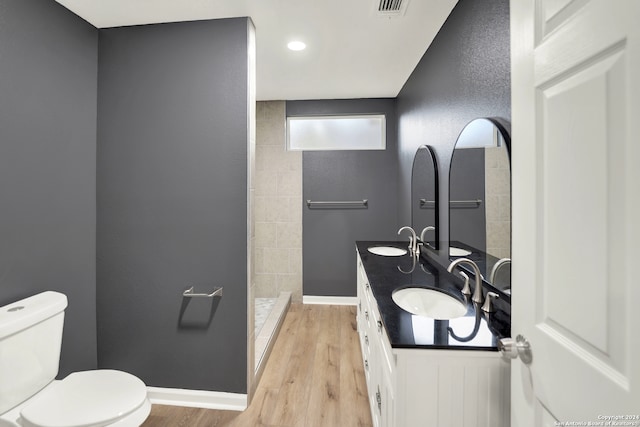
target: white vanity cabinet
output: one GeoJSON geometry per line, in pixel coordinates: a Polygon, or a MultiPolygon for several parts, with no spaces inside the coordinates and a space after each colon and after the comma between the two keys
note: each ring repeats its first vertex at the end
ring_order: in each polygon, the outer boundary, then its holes
{"type": "Polygon", "coordinates": [[[361,261],[358,256],[358,294],[357,323],[362,353],[365,374],[374,427],[378,427],[394,425],[393,421],[394,399],[393,388],[395,376],[395,364],[389,343],[375,299],[372,293],[361,261]]]}
{"type": "Polygon", "coordinates": [[[510,412],[510,376],[509,363],[501,358],[498,352],[487,351],[410,348],[392,348],[364,267],[359,254],[357,260],[357,324],[374,427],[435,427],[442,426],[485,427],[508,427],[510,412]]]}

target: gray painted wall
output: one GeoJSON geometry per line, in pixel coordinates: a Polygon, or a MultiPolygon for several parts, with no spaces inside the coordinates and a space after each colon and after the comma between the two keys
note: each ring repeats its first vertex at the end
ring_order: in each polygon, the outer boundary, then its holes
{"type": "Polygon", "coordinates": [[[32,0],[0,0],[0,306],[46,290],[56,290],[66,294],[70,303],[66,314],[60,370],[61,378],[75,370],[96,368],[95,265],[95,192],[97,73],[97,30],[54,1],[32,0]]]}
{"type": "Polygon", "coordinates": [[[454,201],[475,200],[482,200],[480,206],[474,207],[455,205],[449,208],[450,240],[463,242],[481,251],[486,252],[486,207],[487,199],[485,191],[485,179],[479,179],[485,176],[485,148],[466,149],[455,150],[450,166],[449,177],[450,183],[449,188],[450,200],[454,201]]]}
{"type": "Polygon", "coordinates": [[[369,209],[309,209],[303,204],[303,294],[315,296],[356,296],[355,240],[396,240],[398,227],[396,201],[397,181],[397,159],[395,99],[361,99],[355,100],[301,101],[287,101],[287,116],[337,114],[386,113],[386,151],[309,151],[303,153],[303,200],[369,200],[369,209]]]}
{"type": "Polygon", "coordinates": [[[511,121],[510,75],[509,0],[460,0],[402,89],[397,98],[399,158],[399,218],[401,223],[406,223],[411,219],[410,202],[410,186],[412,159],[420,144],[428,144],[434,147],[438,162],[440,195],[440,252],[445,254],[448,247],[449,233],[449,214],[448,210],[449,188],[449,167],[454,145],[458,135],[467,123],[478,117],[494,117],[511,121]]]}
{"type": "Polygon", "coordinates": [[[153,386],[246,393],[247,327],[247,250],[248,32],[248,18],[105,29],[100,31],[99,48],[98,196],[97,249],[98,339],[99,367],[129,371],[153,386]],[[223,285],[225,295],[220,299],[183,299],[182,291],[192,284],[200,293],[223,285]]]}

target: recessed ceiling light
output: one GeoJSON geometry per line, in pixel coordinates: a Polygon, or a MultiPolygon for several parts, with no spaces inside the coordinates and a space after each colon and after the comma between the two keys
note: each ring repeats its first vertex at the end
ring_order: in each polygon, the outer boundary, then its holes
{"type": "Polygon", "coordinates": [[[300,41],[292,41],[287,44],[287,46],[288,48],[293,51],[300,51],[305,49],[306,48],[306,44],[300,41]]]}

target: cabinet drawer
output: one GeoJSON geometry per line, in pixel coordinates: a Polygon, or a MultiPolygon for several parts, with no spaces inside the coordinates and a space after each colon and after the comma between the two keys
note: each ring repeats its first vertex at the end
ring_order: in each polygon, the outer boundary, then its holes
{"type": "Polygon", "coordinates": [[[371,304],[370,311],[371,309],[371,320],[369,323],[369,330],[371,331],[371,335],[374,335],[379,347],[381,355],[380,356],[380,362],[383,363],[383,367],[387,372],[390,378],[392,378],[395,371],[395,358],[393,355],[389,340],[380,314],[378,309],[377,304],[371,304]]]}
{"type": "Polygon", "coordinates": [[[381,409],[382,397],[379,384],[375,384],[370,391],[370,402],[372,417],[373,425],[376,426],[386,427],[381,409]]]}

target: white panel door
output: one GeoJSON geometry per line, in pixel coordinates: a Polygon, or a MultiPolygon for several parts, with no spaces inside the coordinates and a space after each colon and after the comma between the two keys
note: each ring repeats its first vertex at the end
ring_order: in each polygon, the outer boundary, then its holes
{"type": "Polygon", "coordinates": [[[512,426],[552,426],[568,422],[606,424],[611,416],[640,427],[640,374],[640,317],[635,310],[640,296],[640,152],[640,0],[511,0],[512,71],[513,279],[512,334],[521,334],[530,342],[533,358],[529,365],[518,359],[512,363],[512,426]]]}

